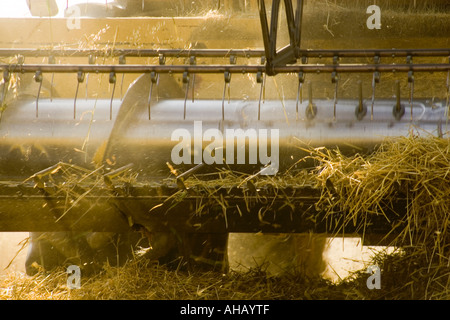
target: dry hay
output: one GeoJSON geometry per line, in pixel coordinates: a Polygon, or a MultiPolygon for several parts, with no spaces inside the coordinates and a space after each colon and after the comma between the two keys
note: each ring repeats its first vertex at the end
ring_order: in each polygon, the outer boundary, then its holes
{"type": "MultiPolygon", "coordinates": [[[[393,254],[376,256],[373,261],[381,267],[383,290],[374,290],[368,296],[359,294],[366,286],[367,275],[364,270],[355,274],[341,284],[342,288],[353,288],[347,298],[430,299],[448,299],[450,295],[450,234],[448,229],[450,212],[450,156],[449,139],[411,132],[410,136],[386,139],[372,154],[346,156],[338,149],[300,147],[305,151],[310,152],[310,156],[300,160],[313,159],[316,163],[315,169],[307,174],[304,170],[292,172],[280,179],[275,177],[251,177],[252,184],[257,187],[271,185],[275,189],[287,186],[315,185],[322,190],[322,195],[316,206],[318,211],[325,211],[328,218],[345,213],[344,225],[360,223],[359,230],[366,230],[364,225],[371,215],[384,215],[387,220],[391,222],[385,213],[388,210],[398,211],[396,205],[401,198],[406,202],[406,215],[399,212],[397,221],[392,221],[390,234],[394,236],[391,245],[401,248],[393,254]]],[[[212,198],[219,188],[230,188],[237,185],[243,185],[242,181],[250,181],[250,177],[226,174],[222,177],[222,184],[216,181],[202,182],[195,178],[189,179],[186,184],[193,187],[205,189],[212,198]]],[[[225,206],[223,199],[215,199],[225,206]]]]}
{"type": "Polygon", "coordinates": [[[394,240],[393,245],[398,244],[421,247],[425,245],[431,247],[434,258],[448,260],[448,251],[450,243],[448,228],[450,203],[450,156],[449,139],[411,135],[410,137],[401,137],[387,140],[372,154],[368,156],[355,155],[350,157],[345,156],[338,150],[314,149],[311,157],[319,163],[313,174],[323,188],[322,197],[317,204],[318,208],[327,211],[328,216],[341,212],[346,212],[345,224],[352,223],[363,217],[367,217],[371,215],[385,215],[385,207],[394,208],[394,203],[399,199],[407,199],[406,214],[401,221],[401,225],[392,225],[392,232],[400,235],[394,240]]]}
{"type": "MultiPolygon", "coordinates": [[[[448,229],[450,212],[450,139],[428,136],[424,137],[412,134],[409,136],[386,140],[377,151],[369,156],[356,155],[348,158],[338,150],[315,149],[310,156],[319,163],[314,173],[317,179],[323,187],[322,199],[316,205],[321,209],[327,211],[327,217],[342,212],[346,213],[344,224],[354,223],[358,218],[364,220],[371,215],[384,215],[387,207],[394,208],[394,202],[399,198],[406,199],[406,213],[396,224],[392,223],[391,232],[396,235],[391,245],[403,248],[394,254],[375,257],[375,261],[381,268],[383,292],[377,292],[376,297],[391,298],[448,299],[450,295],[450,233],[448,229]]],[[[364,279],[362,284],[365,288],[366,275],[358,274],[355,279],[364,279]]]]}
{"type": "MultiPolygon", "coordinates": [[[[58,300],[191,300],[243,300],[250,299],[254,300],[299,299],[320,299],[324,297],[329,298],[326,291],[335,286],[326,280],[318,279],[310,279],[296,275],[292,275],[280,277],[268,276],[262,268],[251,269],[245,273],[231,272],[227,274],[222,274],[214,272],[192,273],[168,269],[145,259],[138,259],[130,261],[123,267],[113,267],[105,265],[102,273],[88,278],[81,277],[81,289],[69,289],[67,285],[67,273],[63,270],[56,270],[49,274],[41,272],[32,277],[28,277],[21,274],[11,274],[0,281],[0,300],[45,300],[49,299],[58,300]]],[[[335,293],[337,299],[340,293],[335,293]]]]}
{"type": "MultiPolygon", "coordinates": [[[[322,279],[311,279],[295,272],[270,277],[262,267],[243,272],[232,271],[225,275],[219,273],[209,272],[199,274],[169,269],[142,258],[137,258],[118,268],[105,265],[101,274],[88,278],[82,278],[82,289],[70,290],[66,287],[67,275],[63,269],[49,274],[42,272],[32,277],[15,274],[0,280],[0,299],[242,299],[450,299],[450,235],[448,231],[450,202],[450,156],[449,139],[411,134],[411,136],[387,139],[373,154],[347,156],[336,150],[321,148],[301,147],[311,154],[301,161],[309,159],[316,161],[316,167],[311,171],[290,172],[285,178],[250,176],[236,173],[222,172],[219,179],[203,180],[193,176],[183,182],[191,190],[199,189],[203,196],[216,193],[219,188],[232,188],[250,181],[257,188],[269,183],[279,188],[288,185],[315,185],[323,190],[317,208],[326,212],[329,217],[346,211],[346,224],[363,221],[371,215],[381,215],[400,198],[406,199],[406,215],[400,217],[401,222],[392,226],[392,234],[397,235],[391,244],[400,248],[393,253],[376,255],[370,264],[377,264],[381,270],[381,290],[369,290],[366,285],[368,275],[363,268],[337,285],[322,279]]],[[[224,202],[218,196],[215,201],[224,202]]]]}

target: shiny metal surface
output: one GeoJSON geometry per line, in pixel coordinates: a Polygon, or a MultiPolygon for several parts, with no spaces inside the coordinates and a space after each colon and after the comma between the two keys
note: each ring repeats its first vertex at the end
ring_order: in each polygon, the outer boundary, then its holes
{"type": "MultiPolygon", "coordinates": [[[[109,120],[109,114],[110,100],[87,100],[79,98],[77,102],[77,118],[73,119],[73,112],[74,100],[53,99],[53,101],[40,99],[38,116],[36,119],[36,100],[17,100],[10,104],[3,113],[0,125],[0,175],[2,180],[17,179],[24,179],[39,171],[49,167],[60,161],[76,163],[83,166],[92,167],[92,162],[99,147],[107,141],[114,122],[109,120]]],[[[113,101],[113,120],[119,108],[120,101],[113,101]]]]}
{"type": "MultiPolygon", "coordinates": [[[[170,226],[191,232],[261,232],[258,222],[258,206],[247,213],[246,223],[241,222],[240,213],[233,208],[228,211],[226,224],[220,216],[220,211],[212,210],[196,222],[190,221],[190,209],[197,201],[195,197],[186,200],[186,205],[172,209],[169,202],[161,206],[165,199],[179,190],[176,184],[161,189],[161,182],[172,175],[166,163],[171,163],[181,174],[197,164],[174,165],[170,155],[177,142],[170,138],[176,129],[185,129],[193,137],[195,121],[201,121],[202,132],[208,129],[224,132],[228,129],[256,130],[265,129],[277,129],[279,133],[279,175],[306,154],[298,145],[338,147],[344,152],[350,153],[367,151],[386,137],[406,135],[412,130],[434,134],[447,132],[445,103],[437,101],[413,100],[412,119],[409,101],[401,100],[401,106],[405,108],[405,114],[398,121],[393,114],[396,99],[376,100],[372,121],[369,109],[360,121],[357,116],[358,100],[336,100],[336,117],[334,117],[334,100],[312,99],[317,111],[313,118],[308,118],[306,112],[310,108],[309,101],[284,100],[210,100],[171,98],[180,96],[179,89],[171,89],[170,82],[161,81],[159,98],[152,96],[149,109],[150,75],[143,75],[131,86],[122,102],[113,100],[113,117],[110,121],[110,100],[77,100],[77,119],[73,118],[74,101],[70,99],[39,100],[39,111],[36,118],[36,99],[15,100],[4,110],[0,124],[0,173],[2,182],[0,200],[0,229],[5,231],[123,231],[133,224],[141,224],[151,231],[166,231],[170,226]],[[23,182],[39,171],[49,168],[61,161],[92,170],[103,164],[107,173],[125,166],[137,173],[137,186],[115,185],[115,180],[109,185],[94,188],[90,185],[79,185],[80,190],[69,198],[77,204],[68,206],[67,195],[49,184],[33,188],[33,181],[23,182]],[[148,216],[148,210],[156,205],[157,209],[148,216]],[[261,120],[257,121],[259,106],[261,120]],[[222,120],[222,105],[225,109],[222,120]]],[[[279,211],[277,215],[283,222],[283,229],[273,229],[271,225],[264,225],[264,232],[304,232],[314,227],[319,232],[327,231],[320,226],[310,226],[301,216],[297,222],[288,222],[292,213],[279,211]]],[[[230,164],[214,164],[203,166],[198,173],[212,172],[223,168],[250,173],[261,171],[261,164],[239,164],[234,161],[230,164]]],[[[298,207],[305,212],[311,209],[318,192],[304,190],[297,194],[298,207]]],[[[239,192],[233,200],[237,205],[243,201],[239,192]]],[[[364,101],[368,110],[372,101],[364,101]]],[[[209,142],[203,141],[203,148],[209,142]]],[[[308,211],[312,216],[318,213],[308,211]]]]}
{"type": "MultiPolygon", "coordinates": [[[[149,121],[148,98],[150,75],[144,75],[131,87],[120,106],[120,101],[115,100],[113,104],[113,120],[109,120],[109,101],[77,99],[77,119],[73,119],[73,100],[39,100],[39,118],[35,116],[35,100],[18,100],[4,111],[0,125],[0,172],[3,180],[18,178],[23,179],[60,161],[73,163],[94,169],[93,160],[98,164],[107,160],[115,168],[132,163],[141,171],[140,178],[153,180],[165,177],[169,174],[166,162],[171,162],[171,150],[179,141],[171,141],[172,133],[177,129],[186,129],[194,136],[194,121],[201,121],[203,132],[212,127],[223,132],[228,129],[258,130],[263,129],[279,129],[280,171],[286,169],[304,155],[297,147],[303,143],[315,146],[337,146],[344,150],[355,151],[368,150],[386,137],[406,135],[412,130],[423,130],[430,133],[446,132],[444,102],[417,100],[413,102],[412,121],[409,101],[400,101],[406,112],[398,122],[393,115],[395,100],[376,100],[372,121],[369,110],[363,120],[358,120],[355,111],[358,105],[358,100],[338,100],[336,104],[336,119],[333,112],[334,101],[313,99],[318,112],[312,120],[306,117],[308,100],[298,104],[296,100],[269,100],[263,101],[224,100],[224,119],[222,119],[222,100],[186,100],[186,119],[183,118],[185,99],[153,99],[150,107],[151,119],[149,121]],[[261,120],[257,120],[259,104],[261,120]]],[[[257,170],[259,166],[248,165],[235,167],[246,172],[257,170]]],[[[368,108],[370,101],[363,101],[368,108]]],[[[189,165],[181,170],[187,170],[189,165]]]]}
{"type": "MultiPolygon", "coordinates": [[[[171,136],[175,129],[187,129],[194,138],[194,121],[202,120],[202,131],[213,128],[224,132],[228,129],[255,129],[279,129],[280,174],[306,154],[297,147],[302,145],[337,147],[344,151],[355,152],[367,151],[387,137],[407,135],[412,130],[422,130],[434,134],[445,132],[442,128],[445,111],[444,102],[413,101],[412,118],[409,102],[401,100],[401,104],[406,110],[404,115],[400,120],[396,120],[393,114],[395,100],[375,100],[373,121],[369,111],[362,120],[358,120],[355,112],[358,105],[358,100],[338,100],[336,106],[336,118],[334,119],[333,100],[322,100],[314,99],[313,103],[317,109],[317,115],[310,121],[306,116],[309,101],[304,101],[298,105],[298,114],[296,100],[277,101],[273,100],[261,102],[261,120],[257,121],[259,101],[224,101],[224,119],[222,119],[222,100],[204,100],[186,101],[186,118],[184,119],[184,100],[160,100],[151,104],[151,121],[148,109],[149,75],[144,75],[133,84],[124,100],[105,152],[105,158],[115,158],[117,167],[133,163],[139,171],[142,179],[164,178],[170,173],[165,162],[171,162],[171,150],[179,141],[171,141],[171,136]]],[[[251,173],[260,169],[260,165],[235,165],[228,168],[251,173]]],[[[182,173],[194,165],[181,167],[182,173]]],[[[366,107],[370,106],[370,101],[364,101],[366,107]]],[[[212,166],[211,170],[217,170],[217,166],[212,166]]]]}

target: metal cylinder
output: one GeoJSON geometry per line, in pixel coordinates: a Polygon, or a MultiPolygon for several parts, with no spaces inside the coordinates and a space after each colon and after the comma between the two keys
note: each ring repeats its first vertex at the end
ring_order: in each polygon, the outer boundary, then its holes
{"type": "Polygon", "coordinates": [[[336,106],[337,112],[334,120],[333,101],[313,99],[317,110],[314,118],[307,118],[308,100],[298,104],[298,120],[297,118],[297,100],[267,100],[260,105],[260,120],[258,120],[259,101],[230,100],[224,102],[225,109],[222,116],[222,100],[199,100],[167,99],[151,102],[151,121],[148,116],[148,94],[151,82],[150,75],[143,75],[129,90],[120,107],[118,101],[113,102],[113,117],[110,121],[110,100],[88,100],[80,99],[77,103],[77,118],[73,119],[73,100],[40,100],[39,105],[39,118],[35,116],[35,100],[17,100],[4,111],[0,125],[0,173],[3,179],[24,179],[61,161],[91,168],[105,162],[112,170],[133,163],[142,181],[154,181],[167,177],[170,172],[166,163],[177,165],[173,158],[174,148],[182,142],[190,144],[185,148],[190,154],[179,166],[181,173],[206,160],[204,155],[215,155],[211,150],[205,150],[217,137],[222,139],[223,150],[214,145],[218,153],[223,154],[223,162],[215,161],[206,167],[206,171],[225,167],[249,173],[257,173],[266,163],[260,161],[260,149],[267,148],[266,156],[270,158],[272,144],[276,143],[278,155],[276,160],[280,174],[299,160],[306,153],[297,147],[314,146],[338,147],[345,152],[359,152],[370,149],[386,137],[408,135],[412,126],[421,128],[428,132],[439,132],[439,127],[445,117],[444,103],[416,100],[413,104],[413,117],[404,117],[398,120],[392,114],[393,100],[376,100],[372,121],[369,116],[359,120],[355,113],[359,100],[339,100],[336,106]],[[239,161],[239,149],[245,148],[245,161],[239,161]],[[235,141],[227,141],[227,133],[230,129],[234,135],[235,141]],[[260,143],[261,135],[267,135],[266,145],[260,143]],[[253,150],[257,150],[256,161],[251,161],[253,150]],[[231,144],[234,149],[234,155],[227,156],[231,144]],[[177,132],[187,133],[185,140],[177,132]],[[246,139],[244,144],[238,140],[238,136],[246,139]],[[184,119],[184,106],[187,114],[184,119]]]}
{"type": "Polygon", "coordinates": [[[298,105],[299,116],[296,120],[296,100],[272,100],[263,102],[260,107],[260,120],[258,120],[258,101],[247,101],[237,100],[225,101],[225,110],[222,116],[222,100],[204,100],[186,101],[182,99],[166,100],[152,103],[151,110],[152,118],[148,118],[148,103],[146,93],[150,88],[150,79],[148,75],[144,75],[131,87],[125,98],[110,137],[105,153],[105,158],[114,158],[118,167],[133,163],[144,181],[167,177],[170,172],[166,163],[177,164],[174,160],[174,148],[178,145],[181,149],[190,153],[180,165],[181,173],[205,161],[205,156],[214,154],[206,148],[216,139],[224,139],[213,146],[224,158],[222,163],[214,162],[201,171],[216,170],[220,168],[227,168],[250,173],[258,172],[265,163],[260,161],[261,148],[267,148],[267,156],[273,151],[278,152],[277,158],[278,172],[282,173],[307,153],[297,147],[314,146],[339,147],[342,151],[351,153],[368,151],[387,137],[408,135],[412,126],[421,128],[429,132],[437,132],[445,113],[444,103],[421,100],[414,101],[412,122],[408,116],[398,120],[392,115],[392,100],[377,100],[375,104],[373,120],[368,117],[360,119],[354,114],[360,100],[339,100],[336,105],[337,113],[334,120],[333,101],[315,99],[314,104],[317,109],[316,115],[312,120],[307,117],[308,100],[298,105]],[[227,130],[246,139],[245,144],[240,143],[237,138],[234,142],[227,141],[227,130]],[[245,148],[245,159],[244,163],[238,159],[238,148],[245,148]],[[235,148],[234,157],[228,157],[227,146],[235,148]],[[251,161],[253,149],[258,151],[257,162],[251,161]],[[267,144],[261,145],[261,137],[267,133],[267,144]],[[278,145],[278,151],[271,147],[274,142],[278,145]],[[178,134],[184,132],[186,140],[178,134]],[[183,143],[189,144],[186,148],[181,148],[183,143]],[[276,134],[276,139],[271,133],[276,134]]]}
{"type": "MultiPolygon", "coordinates": [[[[53,165],[59,161],[76,164],[87,167],[93,167],[92,163],[96,158],[96,154],[101,146],[107,143],[114,121],[109,120],[109,112],[110,100],[93,100],[77,99],[77,119],[73,117],[74,101],[67,99],[53,99],[53,101],[43,99],[39,100],[39,117],[35,115],[36,101],[32,100],[17,100],[10,104],[3,113],[0,124],[0,175],[2,180],[19,180],[27,178],[37,172],[53,165]]],[[[113,106],[113,113],[116,114],[119,108],[119,101],[114,101],[113,106]]]]}
{"type": "MultiPolygon", "coordinates": [[[[224,112],[222,116],[222,100],[212,100],[169,98],[168,92],[151,97],[151,119],[149,119],[149,95],[151,74],[142,76],[131,86],[122,102],[114,100],[112,107],[113,113],[110,121],[110,100],[93,100],[77,99],[77,118],[73,118],[73,100],[65,99],[39,100],[39,117],[35,115],[36,99],[18,99],[9,104],[2,114],[0,125],[0,229],[10,231],[82,231],[123,231],[136,222],[155,232],[166,229],[161,217],[182,228],[187,227],[183,220],[167,218],[163,209],[148,215],[149,209],[160,205],[163,198],[153,186],[161,186],[165,179],[171,176],[170,165],[180,174],[196,167],[195,175],[223,170],[232,170],[238,173],[283,174],[305,156],[309,155],[305,147],[338,147],[344,153],[362,153],[370,150],[386,137],[408,135],[412,127],[432,133],[444,132],[440,126],[446,115],[445,103],[415,99],[412,106],[413,116],[396,119],[392,112],[393,100],[376,100],[373,118],[367,116],[358,118],[355,111],[361,101],[340,99],[337,103],[335,119],[333,101],[312,98],[317,111],[314,118],[307,118],[308,100],[299,103],[295,100],[228,100],[224,102],[224,112]],[[104,170],[99,177],[106,183],[99,185],[77,185],[74,196],[60,189],[62,185],[47,185],[34,180],[28,179],[39,172],[52,172],[58,162],[74,164],[92,171],[103,165],[104,170]],[[124,183],[116,186],[115,174],[132,168],[137,181],[131,194],[124,183]]],[[[185,219],[190,213],[182,206],[178,213],[185,219]]],[[[312,166],[314,163],[302,162],[297,166],[312,166]]],[[[218,226],[203,229],[209,232],[218,226]]]]}

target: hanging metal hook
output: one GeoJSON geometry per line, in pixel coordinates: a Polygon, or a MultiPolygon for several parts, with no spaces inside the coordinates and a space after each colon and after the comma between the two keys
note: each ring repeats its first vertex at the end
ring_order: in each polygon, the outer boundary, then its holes
{"type": "MultiPolygon", "coordinates": [[[[230,99],[230,88],[231,74],[229,71],[225,71],[224,76],[224,86],[222,104],[222,119],[223,121],[225,117],[223,116],[225,115],[224,108],[225,110],[224,103],[227,86],[228,88],[228,96],[230,99]]],[[[227,101],[230,102],[230,100],[227,101]]]]}
{"type": "Polygon", "coordinates": [[[74,119],[76,119],[76,104],[78,92],[80,83],[82,83],[84,81],[85,75],[82,71],[78,71],[77,76],[77,85],[75,94],[74,103],[74,119]]]}
{"type": "Polygon", "coordinates": [[[264,76],[262,72],[263,71],[258,71],[256,77],[257,83],[260,83],[261,85],[260,93],[259,97],[258,110],[258,121],[260,120],[261,110],[261,99],[263,91],[264,81],[264,76]]]}
{"type": "MultiPolygon", "coordinates": [[[[85,94],[85,98],[87,101],[88,97],[88,90],[89,74],[90,76],[89,72],[86,76],[86,81],[85,94]]],[[[92,65],[95,64],[96,60],[96,56],[95,56],[91,54],[91,55],[88,56],[88,64],[92,65]]]]}
{"type": "Polygon", "coordinates": [[[296,120],[298,120],[299,108],[299,103],[302,104],[303,102],[303,91],[302,87],[305,80],[305,76],[303,72],[299,72],[298,75],[298,86],[296,104],[296,120]]]}
{"type": "Polygon", "coordinates": [[[413,105],[414,87],[414,75],[413,71],[409,71],[408,74],[408,81],[410,88],[409,105],[410,103],[410,119],[412,122],[413,118],[413,105]]]}
{"type": "Polygon", "coordinates": [[[317,108],[313,103],[312,85],[311,81],[308,81],[308,85],[309,101],[308,106],[306,109],[306,116],[308,120],[313,120],[315,117],[317,113],[317,108]]]}
{"type": "Polygon", "coordinates": [[[360,80],[359,79],[357,83],[358,85],[358,94],[359,98],[358,105],[355,111],[355,114],[358,120],[360,121],[364,118],[367,113],[367,108],[363,101],[363,94],[362,81],[360,80]]]}
{"type": "Polygon", "coordinates": [[[40,70],[36,71],[36,72],[34,77],[35,81],[39,83],[39,87],[36,100],[36,118],[38,118],[39,102],[40,94],[42,86],[43,78],[42,73],[40,70]]]}
{"type": "MultiPolygon", "coordinates": [[[[375,96],[375,92],[376,84],[380,82],[380,72],[376,71],[373,73],[372,84],[372,90],[371,109],[371,120],[373,120],[374,110],[375,96]]],[[[374,62],[375,64],[379,64],[380,62],[380,56],[376,55],[374,58],[374,62]]]]}
{"type": "Polygon", "coordinates": [[[110,106],[110,120],[112,120],[112,107],[115,90],[116,84],[116,76],[115,72],[111,72],[109,76],[109,83],[112,84],[113,84],[112,97],[111,95],[110,106]]]}
{"type": "MultiPolygon", "coordinates": [[[[338,92],[338,83],[339,77],[337,72],[335,71],[333,71],[331,75],[331,80],[335,85],[334,95],[333,114],[333,121],[336,121],[336,111],[338,92]]],[[[334,57],[333,55],[333,65],[338,65],[339,63],[339,56],[335,55],[334,57]]]]}
{"type": "MultiPolygon", "coordinates": [[[[408,73],[408,81],[410,89],[409,101],[410,107],[410,119],[412,122],[413,118],[413,103],[414,85],[414,74],[412,70],[411,69],[408,73]]],[[[411,64],[413,63],[413,59],[411,55],[408,55],[406,60],[407,64],[411,64]]]]}
{"type": "Polygon", "coordinates": [[[155,71],[152,71],[150,74],[150,79],[151,79],[149,95],[148,102],[148,115],[150,121],[151,119],[151,100],[153,88],[153,85],[158,82],[157,81],[159,76],[155,71]]]}
{"type": "MultiPolygon", "coordinates": [[[[231,94],[230,83],[231,77],[231,73],[229,73],[229,81],[227,82],[228,84],[228,103],[230,103],[231,94]]],[[[237,63],[237,56],[232,54],[229,59],[231,65],[236,65],[237,63]]]]}
{"type": "Polygon", "coordinates": [[[380,74],[377,70],[376,72],[374,72],[372,80],[372,91],[371,108],[371,120],[373,120],[374,112],[375,94],[375,92],[376,84],[380,82],[380,74]]]}
{"type": "Polygon", "coordinates": [[[396,120],[400,120],[404,114],[405,113],[405,109],[403,105],[401,103],[401,97],[400,82],[398,79],[395,83],[396,97],[396,105],[395,105],[393,110],[393,114],[396,120]]]}
{"type": "MultiPolygon", "coordinates": [[[[261,90],[262,88],[262,93],[263,103],[265,103],[266,91],[265,92],[266,88],[265,90],[266,78],[267,74],[265,73],[262,75],[264,76],[263,79],[262,86],[261,90]]],[[[262,56],[261,59],[261,65],[265,65],[266,61],[266,60],[265,56],[262,56]]]]}
{"type": "Polygon", "coordinates": [[[189,74],[186,70],[183,74],[183,82],[186,86],[185,94],[184,107],[184,116],[183,118],[185,121],[186,117],[187,101],[189,89],[189,80],[190,82],[189,75],[189,74]]]}
{"type": "Polygon", "coordinates": [[[338,92],[338,75],[336,71],[333,71],[331,75],[332,83],[336,84],[335,85],[334,95],[333,112],[333,121],[336,121],[336,111],[338,92]]]}
{"type": "MultiPolygon", "coordinates": [[[[266,73],[260,72],[258,72],[257,75],[257,82],[260,83],[261,83],[259,99],[258,108],[258,120],[260,120],[261,98],[263,99],[263,104],[265,101],[265,87],[266,77],[266,73]]],[[[262,56],[260,61],[261,65],[264,65],[266,60],[265,57],[266,56],[262,56]]]]}

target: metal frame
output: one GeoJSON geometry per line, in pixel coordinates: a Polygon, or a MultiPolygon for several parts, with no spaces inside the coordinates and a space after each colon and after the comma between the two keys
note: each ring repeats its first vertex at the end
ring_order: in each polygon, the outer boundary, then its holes
{"type": "MultiPolygon", "coordinates": [[[[36,49],[32,48],[8,49],[0,48],[0,57],[12,57],[16,56],[31,57],[87,57],[91,56],[96,57],[157,57],[161,56],[175,58],[189,57],[194,56],[198,58],[226,58],[232,56],[250,58],[259,58],[266,55],[265,50],[251,49],[147,49],[113,49],[107,50],[85,49],[36,49]]],[[[297,50],[299,57],[326,58],[337,56],[341,58],[372,57],[388,57],[392,58],[399,57],[443,57],[450,56],[450,48],[444,48],[440,49],[302,49],[297,50]]]]}
{"type": "MultiPolygon", "coordinates": [[[[256,73],[266,71],[266,67],[262,65],[98,65],[76,64],[53,65],[49,64],[0,64],[0,70],[12,73],[31,73],[35,72],[46,73],[75,73],[79,72],[94,73],[148,73],[152,72],[161,73],[173,73],[182,74],[186,72],[203,74],[220,73],[228,72],[231,73],[256,73]]],[[[298,72],[311,73],[318,73],[322,72],[329,73],[335,72],[358,73],[389,72],[443,72],[450,71],[450,64],[429,64],[345,64],[335,65],[331,64],[327,65],[294,65],[273,67],[271,70],[276,73],[294,73],[298,72]]]]}
{"type": "Polygon", "coordinates": [[[290,44],[277,51],[278,18],[281,4],[281,0],[272,0],[271,22],[270,27],[267,20],[267,14],[264,0],[258,0],[258,5],[260,17],[263,41],[264,43],[266,58],[266,73],[269,75],[275,75],[276,71],[275,67],[285,65],[291,63],[295,63],[300,56],[301,28],[303,9],[303,0],[297,0],[297,6],[294,14],[294,10],[292,0],[284,0],[288,30],[290,40],[290,44]]]}
{"type": "MultiPolygon", "coordinates": [[[[4,214],[0,215],[0,223],[4,231],[33,231],[38,232],[47,231],[86,231],[86,229],[99,232],[129,232],[129,221],[121,211],[140,207],[151,208],[156,206],[151,215],[147,215],[146,211],[132,210],[130,219],[138,224],[140,220],[150,222],[154,227],[153,231],[166,232],[172,228],[181,231],[191,233],[261,232],[268,233],[306,233],[310,232],[328,234],[334,236],[364,236],[366,243],[379,243],[380,238],[390,239],[387,235],[391,229],[391,223],[397,220],[399,226],[405,223],[404,216],[390,210],[386,210],[387,219],[384,215],[365,215],[355,224],[346,217],[345,212],[337,213],[329,216],[315,209],[315,204],[320,197],[320,191],[309,187],[295,188],[287,188],[283,191],[289,194],[292,207],[286,206],[283,198],[277,198],[269,208],[264,201],[260,201],[261,196],[274,196],[270,189],[260,191],[256,194],[247,188],[235,188],[219,191],[223,196],[232,195],[228,200],[230,205],[225,214],[220,205],[213,200],[208,201],[206,195],[192,193],[179,202],[172,196],[180,190],[178,184],[163,185],[159,187],[123,185],[109,181],[106,188],[92,188],[92,186],[76,186],[82,190],[91,190],[80,203],[81,208],[65,211],[61,204],[66,201],[66,196],[58,192],[57,186],[36,186],[30,182],[16,185],[0,185],[0,206],[5,209],[4,214]],[[201,214],[194,214],[185,208],[195,206],[203,198],[207,203],[201,214]],[[30,203],[36,210],[29,211],[30,203]],[[246,202],[252,203],[247,209],[246,202]]],[[[398,199],[397,208],[405,207],[405,199],[398,199]]],[[[396,236],[394,231],[391,236],[396,236]]]]}
{"type": "Polygon", "coordinates": [[[270,58],[266,57],[267,52],[260,50],[197,49],[193,50],[165,49],[117,49],[106,52],[102,50],[82,50],[74,49],[60,50],[22,49],[0,49],[0,57],[10,57],[17,56],[18,63],[13,64],[0,64],[0,69],[7,73],[16,72],[25,73],[36,72],[67,73],[73,72],[118,73],[143,73],[147,72],[166,73],[261,73],[272,75],[279,73],[288,73],[347,72],[351,73],[394,72],[445,72],[450,70],[450,64],[444,63],[412,63],[412,57],[450,57],[450,49],[382,49],[360,50],[301,50],[297,47],[295,51],[295,57],[324,59],[333,58],[333,63],[323,64],[298,64],[286,65],[287,61],[295,63],[292,48],[283,49],[270,58]],[[212,64],[208,65],[192,64],[165,65],[166,58],[230,58],[230,64],[212,64]],[[125,57],[159,57],[159,64],[152,65],[136,64],[125,64],[125,57]],[[50,63],[57,57],[88,57],[88,64],[60,64],[50,63]],[[334,63],[341,58],[373,58],[373,64],[356,64],[334,63]],[[266,61],[266,65],[260,64],[235,64],[237,57],[252,58],[259,58],[266,61]],[[115,64],[100,65],[95,63],[95,57],[119,57],[119,62],[115,64]],[[25,64],[25,57],[49,57],[49,64],[25,64]],[[402,58],[406,57],[405,64],[380,64],[380,58],[402,58]],[[281,53],[285,50],[291,54],[281,53]]]}

